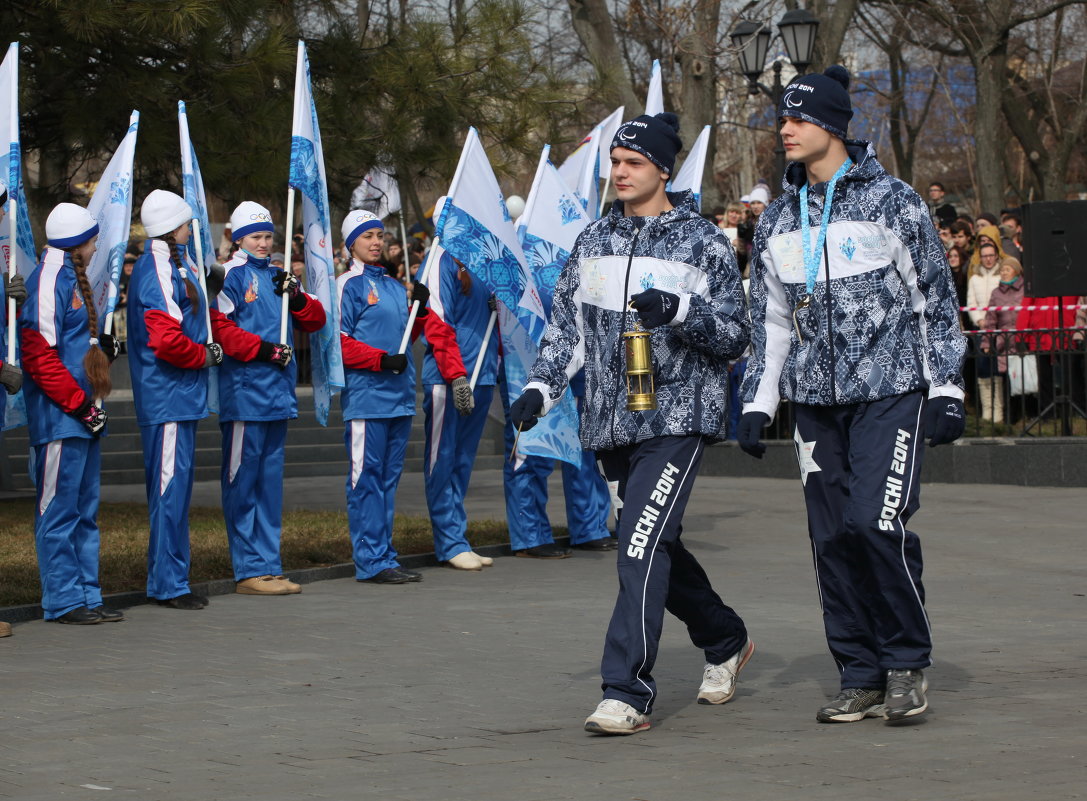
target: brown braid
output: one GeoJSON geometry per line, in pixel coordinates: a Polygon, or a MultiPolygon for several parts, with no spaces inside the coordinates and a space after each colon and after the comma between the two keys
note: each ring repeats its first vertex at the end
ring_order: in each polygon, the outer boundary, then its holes
{"type": "MultiPolygon", "coordinates": [[[[91,385],[93,398],[98,399],[107,398],[112,389],[109,360],[103,350],[97,345],[91,345],[84,356],[83,363],[84,370],[91,385]]],[[[89,336],[96,339],[99,335],[97,311],[82,255],[74,249],[65,249],[71,258],[88,318],[89,336]]]]}
{"type": "Polygon", "coordinates": [[[194,285],[189,279],[187,270],[183,266],[177,251],[177,244],[172,231],[159,237],[163,241],[167,244],[169,248],[170,260],[179,272],[185,284],[186,294],[195,313],[200,311],[200,304],[199,295],[194,285]]]}

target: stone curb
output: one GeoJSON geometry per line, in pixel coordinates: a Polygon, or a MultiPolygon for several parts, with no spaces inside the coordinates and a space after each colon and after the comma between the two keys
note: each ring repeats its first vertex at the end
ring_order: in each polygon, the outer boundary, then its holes
{"type": "MultiPolygon", "coordinates": [[[[327,580],[350,578],[354,576],[354,563],[342,563],[323,567],[286,571],[285,576],[298,583],[305,584],[327,580]]],[[[43,619],[43,610],[39,603],[0,608],[0,620],[10,623],[18,623],[43,619]]],[[[115,608],[127,608],[154,603],[143,591],[128,591],[104,596],[105,605],[115,608]]],[[[191,591],[208,597],[235,594],[235,581],[231,579],[219,579],[191,584],[191,591]]],[[[402,566],[411,569],[423,567],[437,567],[440,563],[432,551],[428,553],[402,556],[397,559],[402,566]]],[[[497,544],[472,549],[478,554],[493,557],[513,556],[510,544],[497,544]]],[[[569,536],[554,537],[555,544],[568,545],[569,536]]]]}

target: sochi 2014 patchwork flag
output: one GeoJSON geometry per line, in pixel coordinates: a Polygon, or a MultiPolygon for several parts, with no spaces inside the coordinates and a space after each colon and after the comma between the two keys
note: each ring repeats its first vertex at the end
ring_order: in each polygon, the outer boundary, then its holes
{"type": "Polygon", "coordinates": [[[303,200],[302,217],[303,221],[306,291],[318,298],[327,313],[324,328],[310,335],[315,409],[318,422],[327,425],[332,396],[345,386],[339,334],[339,307],[335,292],[335,275],[333,257],[333,240],[324,161],[317,115],[312,93],[309,63],[305,43],[299,40],[298,47],[289,185],[301,193],[303,200]]]}
{"type": "MultiPolygon", "coordinates": [[[[18,43],[11,43],[0,67],[0,129],[7,142],[0,142],[0,175],[7,187],[8,199],[4,208],[6,216],[0,229],[0,251],[3,255],[3,269],[29,277],[35,266],[35,249],[23,186],[18,104],[18,43]]],[[[18,338],[15,332],[15,316],[9,307],[0,282],[0,307],[4,308],[7,324],[0,329],[0,352],[4,361],[18,363],[18,338]]],[[[13,395],[5,395],[4,402],[0,403],[0,426],[5,430],[26,424],[25,404],[21,390],[13,395]]]]}
{"type": "Polygon", "coordinates": [[[112,326],[112,313],[117,303],[119,280],[128,243],[132,210],[133,167],[140,112],[133,110],[126,134],[100,177],[87,209],[100,225],[96,251],[87,268],[87,275],[99,317],[99,327],[104,331],[107,324],[112,326]]]}
{"type": "MultiPolygon", "coordinates": [[[[489,286],[499,302],[499,327],[503,348],[508,397],[511,402],[521,394],[546,326],[545,311],[497,180],[475,129],[471,128],[468,133],[456,171],[436,226],[436,233],[443,247],[489,286]]],[[[576,437],[576,416],[573,421],[566,421],[565,436],[555,436],[554,426],[537,426],[521,435],[517,450],[526,454],[560,459],[580,466],[582,457],[580,442],[576,437]]]]}

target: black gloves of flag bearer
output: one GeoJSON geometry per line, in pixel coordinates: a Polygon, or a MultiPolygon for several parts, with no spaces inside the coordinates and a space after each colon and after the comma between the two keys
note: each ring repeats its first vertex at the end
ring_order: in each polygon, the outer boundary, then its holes
{"type": "Polygon", "coordinates": [[[543,410],[544,400],[542,393],[537,389],[526,389],[519,398],[511,405],[510,412],[511,420],[515,428],[523,431],[528,430],[535,426],[538,418],[543,410]]]}

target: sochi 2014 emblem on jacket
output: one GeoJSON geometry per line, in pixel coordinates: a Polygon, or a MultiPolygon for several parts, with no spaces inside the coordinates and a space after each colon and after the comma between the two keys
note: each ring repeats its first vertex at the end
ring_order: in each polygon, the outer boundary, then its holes
{"type": "Polygon", "coordinates": [[[375,282],[373,279],[367,278],[369,285],[369,289],[367,297],[367,301],[368,305],[374,305],[378,303],[380,299],[379,291],[375,282]]]}
{"type": "Polygon", "coordinates": [[[256,300],[259,297],[257,275],[252,275],[249,285],[244,295],[244,299],[246,303],[250,303],[256,300]]]}
{"type": "Polygon", "coordinates": [[[71,307],[72,309],[78,311],[83,307],[84,303],[78,288],[79,287],[73,288],[71,307]]]}

